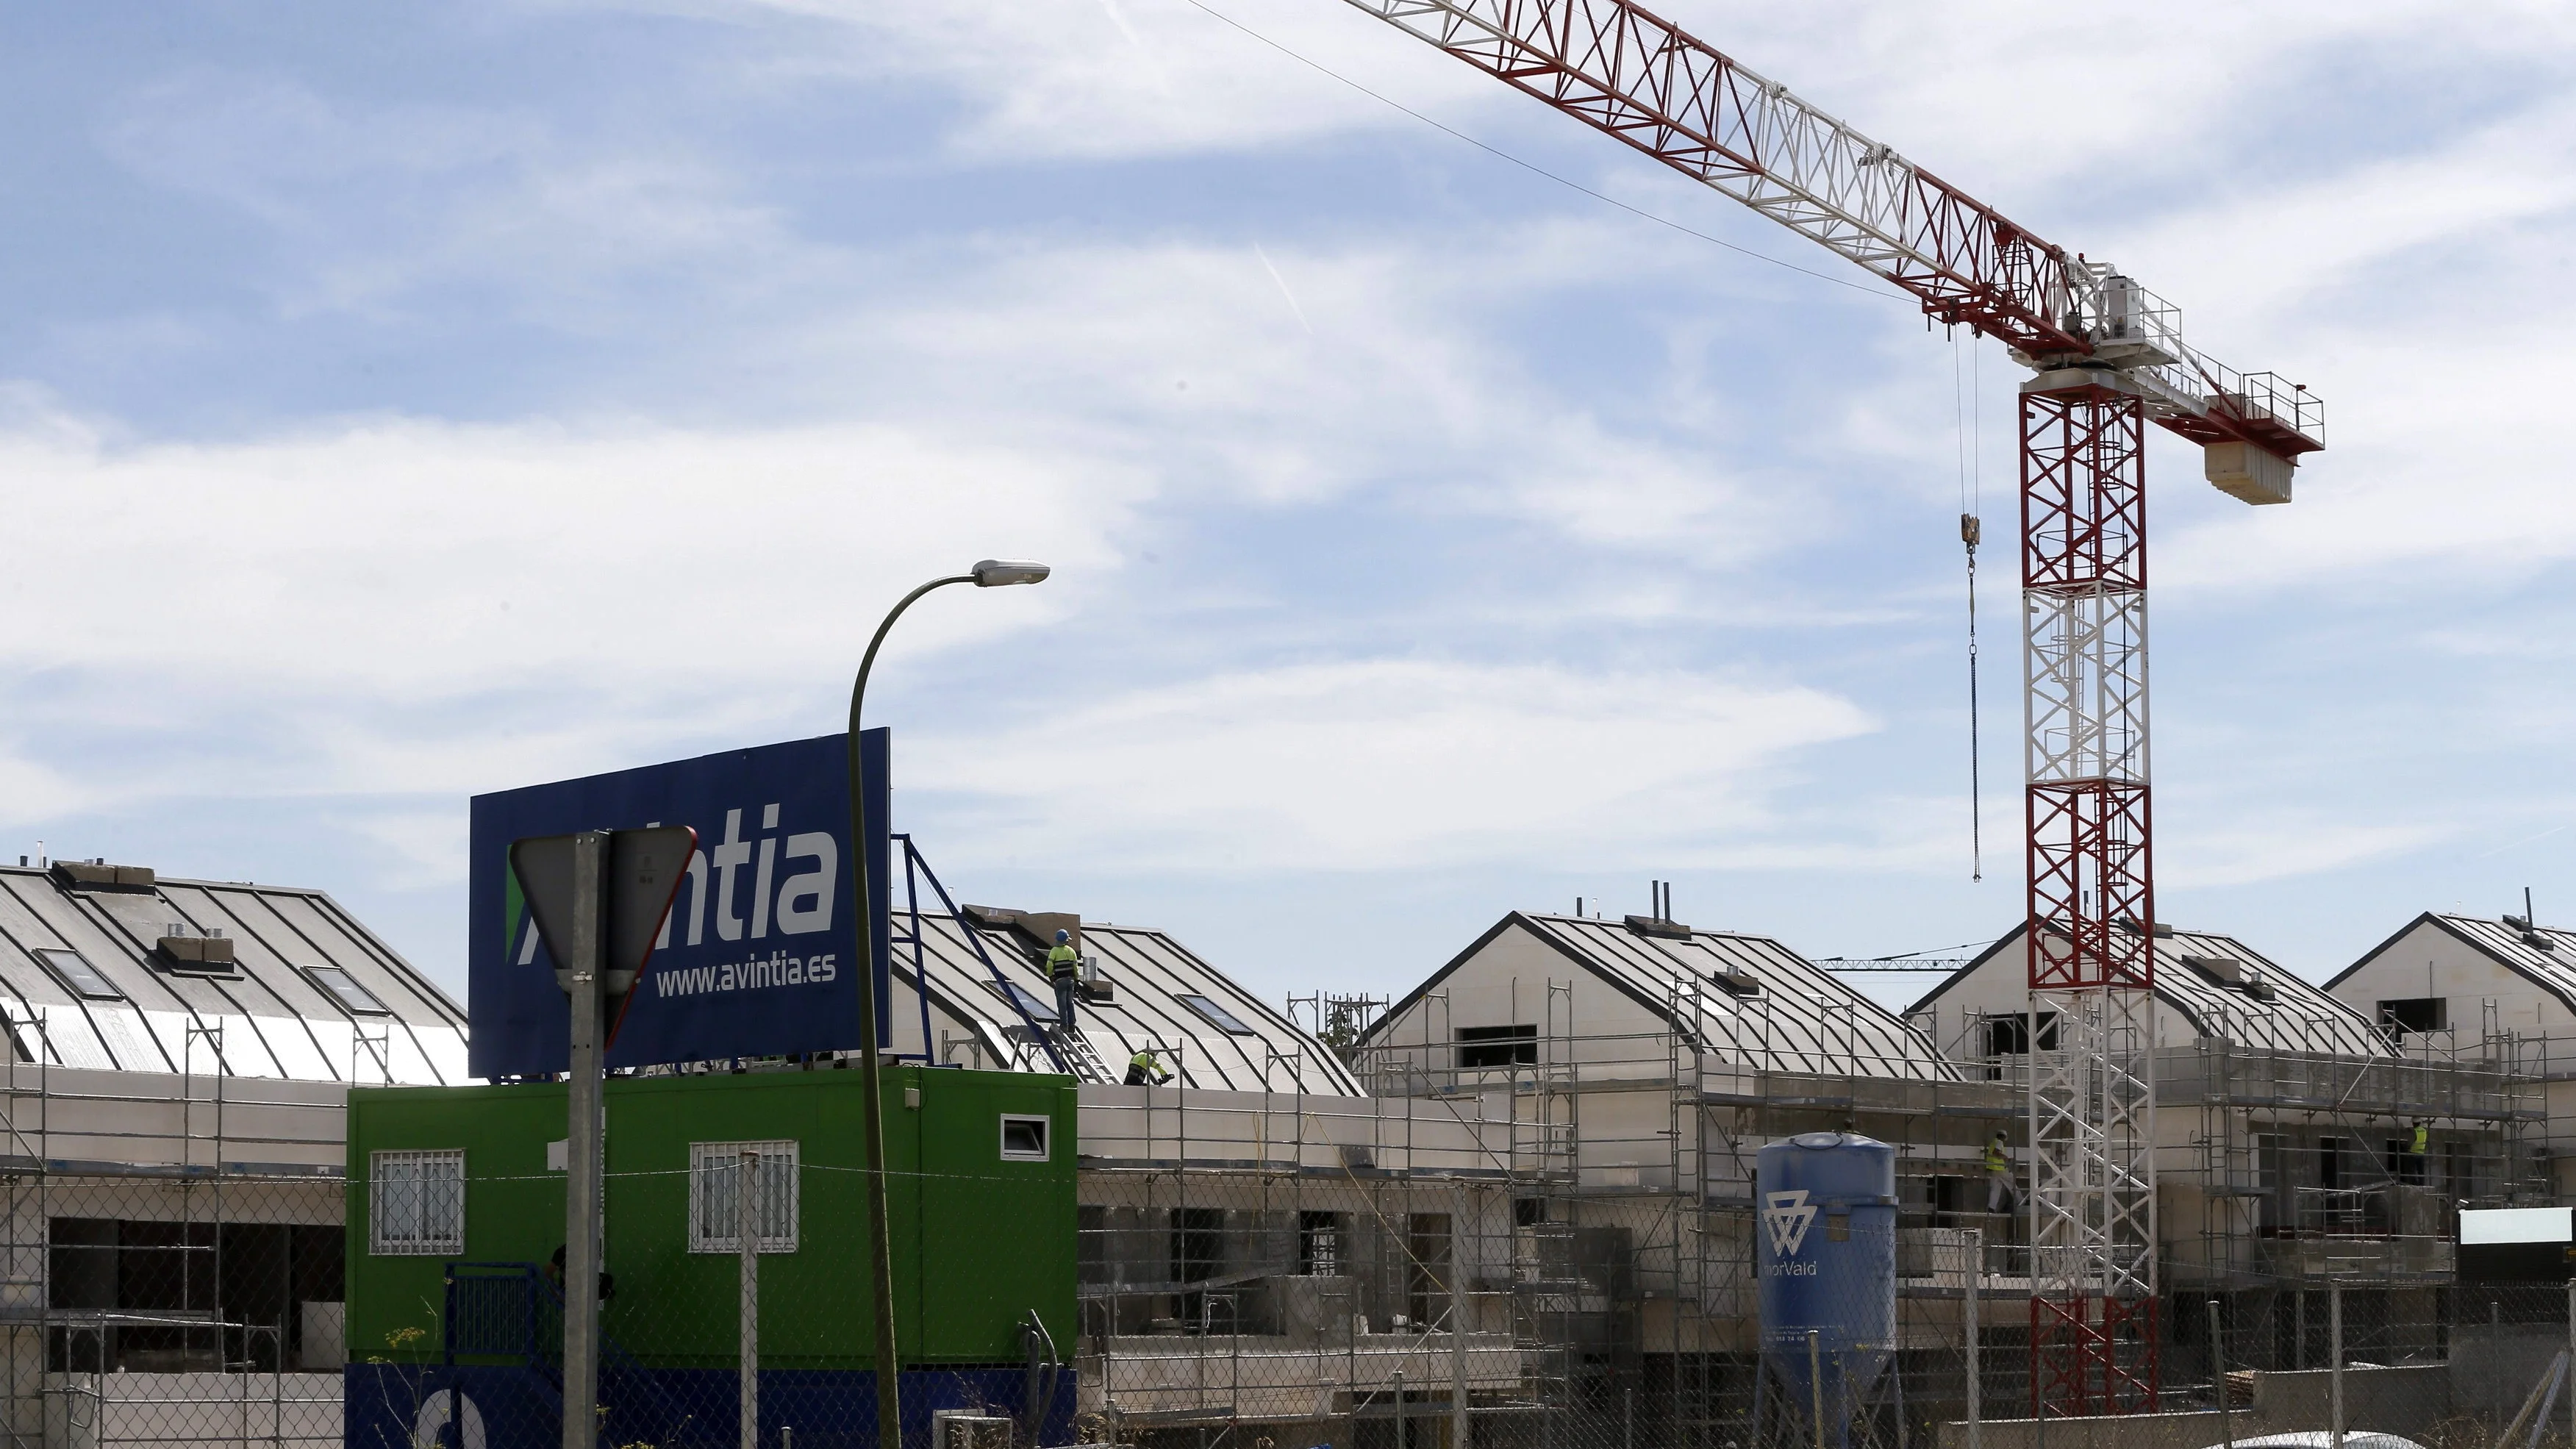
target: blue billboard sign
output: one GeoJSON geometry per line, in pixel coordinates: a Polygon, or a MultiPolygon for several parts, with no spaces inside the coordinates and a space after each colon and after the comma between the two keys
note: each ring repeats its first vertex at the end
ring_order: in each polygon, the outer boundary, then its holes
{"type": "MultiPolygon", "coordinates": [[[[588,830],[688,824],[699,840],[644,973],[629,996],[605,1064],[613,1068],[860,1048],[856,917],[851,876],[847,736],[838,734],[477,796],[471,806],[469,905],[469,1071],[486,1078],[560,1073],[568,1068],[569,1009],[507,856],[512,840],[588,830]]],[[[880,1001],[886,1003],[888,731],[875,728],[862,734],[880,1001]]]]}

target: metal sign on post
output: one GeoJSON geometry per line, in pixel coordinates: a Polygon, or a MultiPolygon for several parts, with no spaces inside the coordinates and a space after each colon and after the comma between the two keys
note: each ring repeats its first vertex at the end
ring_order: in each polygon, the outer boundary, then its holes
{"type": "MultiPolygon", "coordinates": [[[[476,796],[473,800],[469,889],[470,1073],[487,1077],[549,1077],[566,1071],[567,1007],[552,970],[563,963],[536,927],[520,875],[509,866],[513,842],[598,828],[693,825],[699,844],[680,861],[679,890],[654,942],[652,975],[631,992],[616,1021],[607,1063],[611,1068],[856,1049],[862,929],[875,936],[880,1000],[888,999],[887,892],[877,890],[864,912],[853,898],[849,762],[845,736],[834,735],[738,750],[476,796]]],[[[868,808],[868,874],[881,883],[889,811],[887,732],[867,730],[859,755],[868,808]]]]}
{"type": "Polygon", "coordinates": [[[517,840],[509,850],[511,869],[534,917],[570,1006],[565,1263],[563,1449],[593,1449],[598,1440],[597,1405],[598,1324],[603,1180],[603,1058],[617,1018],[645,967],[696,842],[695,832],[684,825],[625,831],[593,831],[517,840]]]}

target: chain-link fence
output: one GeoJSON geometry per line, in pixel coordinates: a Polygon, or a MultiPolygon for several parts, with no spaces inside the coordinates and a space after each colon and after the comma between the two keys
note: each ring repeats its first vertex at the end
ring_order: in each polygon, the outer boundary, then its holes
{"type": "MultiPolygon", "coordinates": [[[[2080,1419],[2053,1389],[2033,1395],[2032,1310],[2027,1271],[2011,1246],[1969,1230],[1906,1223],[1896,1229],[1892,1299],[1883,1277],[1810,1297],[1802,1320],[1765,1333],[1751,1207],[1711,1207],[1670,1193],[1567,1192],[1495,1175],[1095,1167],[1038,1181],[1008,1172],[892,1172],[887,1176],[904,1420],[909,1449],[1125,1443],[1139,1449],[2201,1449],[2286,1432],[2400,1433],[2439,1449],[2566,1449],[2576,1401],[2570,1399],[2568,1291],[2287,1281],[2179,1295],[2124,1315],[2096,1350],[2151,1364],[2158,1396],[2152,1416],[2080,1419]]],[[[805,1160],[787,1122],[775,1140],[695,1144],[685,1169],[608,1175],[599,1443],[612,1446],[876,1446],[872,1276],[865,1171],[805,1160]]],[[[347,1443],[413,1449],[561,1444],[562,1173],[468,1176],[461,1155],[385,1154],[353,1201],[347,1443]]],[[[200,1331],[256,1376],[261,1340],[242,1314],[200,1331]]],[[[1845,1247],[1831,1214],[1798,1229],[1813,1255],[1845,1247]]],[[[258,1432],[163,1436],[160,1442],[267,1442],[258,1432]]],[[[164,1339],[117,1339],[129,1368],[164,1339]]],[[[2037,1377],[2043,1387],[2088,1371],[2063,1362],[2037,1377]]],[[[2086,1351],[2060,1334],[2043,1354],[2086,1351]]]]}
{"type": "Polygon", "coordinates": [[[327,1445],[342,1440],[343,1188],[337,1179],[247,1176],[239,1174],[95,1177],[35,1172],[0,1179],[7,1209],[0,1231],[0,1342],[7,1354],[0,1427],[10,1445],[73,1446],[208,1444],[327,1445]]]}

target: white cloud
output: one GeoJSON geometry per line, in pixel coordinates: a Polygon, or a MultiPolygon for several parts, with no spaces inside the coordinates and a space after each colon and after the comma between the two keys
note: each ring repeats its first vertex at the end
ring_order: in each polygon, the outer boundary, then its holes
{"type": "Polygon", "coordinates": [[[105,803],[105,792],[72,780],[44,764],[11,755],[0,755],[0,826],[12,828],[30,827],[105,803]]]}
{"type": "MultiPolygon", "coordinates": [[[[934,6],[884,6],[860,0],[746,0],[704,6],[708,13],[737,16],[769,13],[795,22],[763,75],[774,80],[936,78],[966,97],[971,113],[949,139],[958,154],[973,159],[1044,156],[1101,158],[1247,148],[1359,129],[1419,125],[1182,0],[1147,0],[1029,5],[1009,0],[971,0],[934,6]]],[[[1351,9],[1323,3],[1264,6],[1253,0],[1210,0],[1214,7],[1292,51],[1415,107],[1457,112],[1507,104],[1500,86],[1351,9]]]]}
{"type": "Polygon", "coordinates": [[[1,586],[27,626],[0,640],[0,668],[151,682],[165,711],[252,699],[309,706],[320,716],[307,744],[340,764],[305,778],[302,788],[447,789],[491,779],[496,759],[577,759],[602,742],[721,725],[750,693],[756,713],[799,689],[845,676],[880,612],[911,583],[991,555],[1051,558],[1064,572],[1047,590],[1014,590],[969,608],[923,607],[907,627],[912,646],[927,652],[1062,617],[1119,565],[1109,537],[1149,488],[1137,476],[1081,458],[1045,458],[889,425],[699,433],[638,423],[467,427],[415,420],[332,426],[256,443],[120,445],[56,428],[0,436],[0,493],[11,515],[14,568],[1,586]],[[523,710],[496,706],[508,729],[475,725],[476,700],[589,700],[580,723],[528,723],[523,710]]]}
{"type": "Polygon", "coordinates": [[[556,118],[531,105],[371,104],[326,98],[296,79],[190,70],[114,99],[101,132],[102,149],[137,176],[174,190],[215,199],[258,220],[290,249],[293,263],[272,286],[288,316],[340,309],[387,322],[406,316],[424,289],[460,286],[504,291],[511,311],[577,330],[623,316],[623,293],[643,280],[683,276],[693,289],[740,295],[784,286],[829,263],[827,253],[796,238],[775,209],[747,198],[729,168],[681,138],[630,136],[586,142],[562,135],[556,118]]]}
{"type": "Polygon", "coordinates": [[[1106,696],[1005,731],[918,743],[905,767],[909,787],[968,798],[955,805],[980,817],[967,852],[978,862],[1078,849],[1138,868],[1184,871],[1349,870],[1580,859],[1595,867],[1758,826],[1789,761],[1801,748],[1862,733],[1874,726],[1855,704],[1813,689],[1677,673],[1585,673],[1558,667],[1387,659],[1286,667],[1106,696]]]}
{"type": "Polygon", "coordinates": [[[2454,829],[2437,824],[2363,819],[2341,819],[2294,807],[2268,811],[2240,799],[2228,822],[2204,828],[2168,831],[2158,842],[2158,885],[2177,889],[2230,888],[2276,882],[2295,877],[2321,875],[2398,856],[2453,836],[2454,829]]]}
{"type": "Polygon", "coordinates": [[[1743,563],[1818,532],[1831,490],[1777,477],[1736,442],[1762,426],[1728,392],[1673,389],[1678,416],[1628,427],[1594,413],[1595,389],[1565,386],[1494,335],[1522,310],[1587,286],[1686,273],[1695,253],[1611,218],[1508,227],[1435,248],[1374,236],[1334,248],[1269,245],[1277,270],[1294,277],[1299,309],[1292,312],[1255,246],[1173,242],[996,249],[976,259],[971,283],[941,287],[924,300],[869,305],[793,327],[770,348],[832,376],[871,353],[903,359],[882,388],[936,410],[996,410],[988,425],[1036,445],[1093,450],[1155,470],[1177,494],[1309,506],[1371,488],[1399,492],[1424,514],[1527,519],[1587,544],[1689,557],[1708,565],[1743,563]]]}

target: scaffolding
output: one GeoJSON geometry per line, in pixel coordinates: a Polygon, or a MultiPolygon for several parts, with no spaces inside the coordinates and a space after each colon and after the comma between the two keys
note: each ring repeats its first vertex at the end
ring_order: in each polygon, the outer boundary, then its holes
{"type": "MultiPolygon", "coordinates": [[[[1757,1148],[1798,1132],[1853,1129],[1898,1149],[1898,1408],[1881,1411],[1878,1442],[1893,1446],[1964,1415],[1972,1373],[1988,1414],[2028,1412],[2032,1275],[2025,1128],[2033,1046],[1975,1011],[1923,1013],[1894,1039],[1856,1003],[1730,992],[1722,981],[1676,972],[1645,1031],[1586,1030],[1573,980],[1496,980],[1471,1016],[1438,984],[1409,998],[1348,1056],[1368,1098],[1129,1090],[1115,1107],[1085,1095],[1083,1202],[1085,1407],[1124,1441],[1208,1449],[1342,1420],[1339,1443],[1393,1449],[1396,1422],[1463,1419],[1470,1442],[1543,1445],[1583,1437],[1647,1447],[1765,1443],[1753,1252],[1757,1148]],[[2013,1164],[1999,1183],[1980,1157],[2000,1131],[2013,1164]]],[[[2448,1353],[2454,1324],[2489,1312],[2480,1291],[2453,1286],[2457,1210],[2553,1201],[2545,1149],[2576,1115],[2551,1109],[2550,1091],[2576,1092],[2576,1044],[2500,1029],[2396,1037],[2274,1009],[2257,1022],[2196,1001],[2189,1040],[2152,1043],[2159,1206],[2156,1276],[2165,1408],[2215,1401],[2219,1372],[2320,1370],[2330,1354],[2329,1296],[2341,1296],[2345,1349],[2378,1362],[2428,1362],[2448,1353]],[[2227,1348],[2209,1353],[2213,1303],[2227,1348]]],[[[1332,1003],[1320,994],[1295,1004],[1321,1026],[1332,1003]]]]}
{"type": "Polygon", "coordinates": [[[1672,1029],[1614,1035],[1581,1031],[1573,981],[1514,982],[1507,1019],[1530,1028],[1507,1035],[1456,1031],[1447,992],[1427,991],[1350,1056],[1367,1098],[1130,1090],[1085,1096],[1081,1183],[1085,1409],[1124,1442],[1206,1446],[1280,1438],[1295,1426],[1332,1423],[1368,1449],[1391,1449],[1399,1417],[1445,1423],[1443,1444],[1605,1438],[1643,1446],[1741,1442],[1756,1408],[1753,1154],[1763,1142],[1798,1132],[1850,1128],[1899,1146],[1902,1293],[1898,1375],[1915,1432],[1962,1409],[1962,1325],[1973,1276],[1997,1293],[2002,1274],[1972,1268],[1970,1244],[1992,1240],[2000,1269],[2012,1216],[1986,1210],[1973,1164],[1985,1139],[2020,1122],[2021,1098],[2010,1085],[1963,1077],[1910,1037],[1900,1059],[1846,1010],[1792,1033],[1780,1019],[1795,1003],[1718,1001],[1679,977],[1663,1002],[1672,1029]]]}
{"type": "MultiPolygon", "coordinates": [[[[2232,1363],[2241,1370],[2299,1371],[2325,1365],[2325,1293],[2345,1287],[2353,1342],[2392,1362],[2441,1356],[2460,1308],[2453,1291],[2458,1210],[2545,1204],[2553,1200],[2545,1159],[2532,1146],[2555,1123],[2535,1043],[2486,1016],[2478,1033],[2369,1031],[2348,1018],[2193,1002],[2194,1037],[2153,1047],[2159,1224],[2158,1268],[2168,1384],[2206,1382],[2209,1303],[2219,1304],[2232,1363]]],[[[1951,1059],[2000,1084],[2022,1083],[2033,1070],[2026,1030],[1997,1032],[1994,1019],[1971,1009],[1916,1017],[1951,1059]]]]}
{"type": "Polygon", "coordinates": [[[44,1012],[9,1010],[4,1023],[14,1045],[0,1083],[0,1354],[0,1442],[14,1448],[135,1444],[338,1444],[340,1436],[339,1326],[342,1184],[337,1169],[292,1171],[289,1161],[339,1155],[341,1107],[334,1092],[286,1082],[239,1083],[226,1068],[222,1021],[187,1024],[176,1075],[74,1070],[56,1065],[44,1012]]]}

